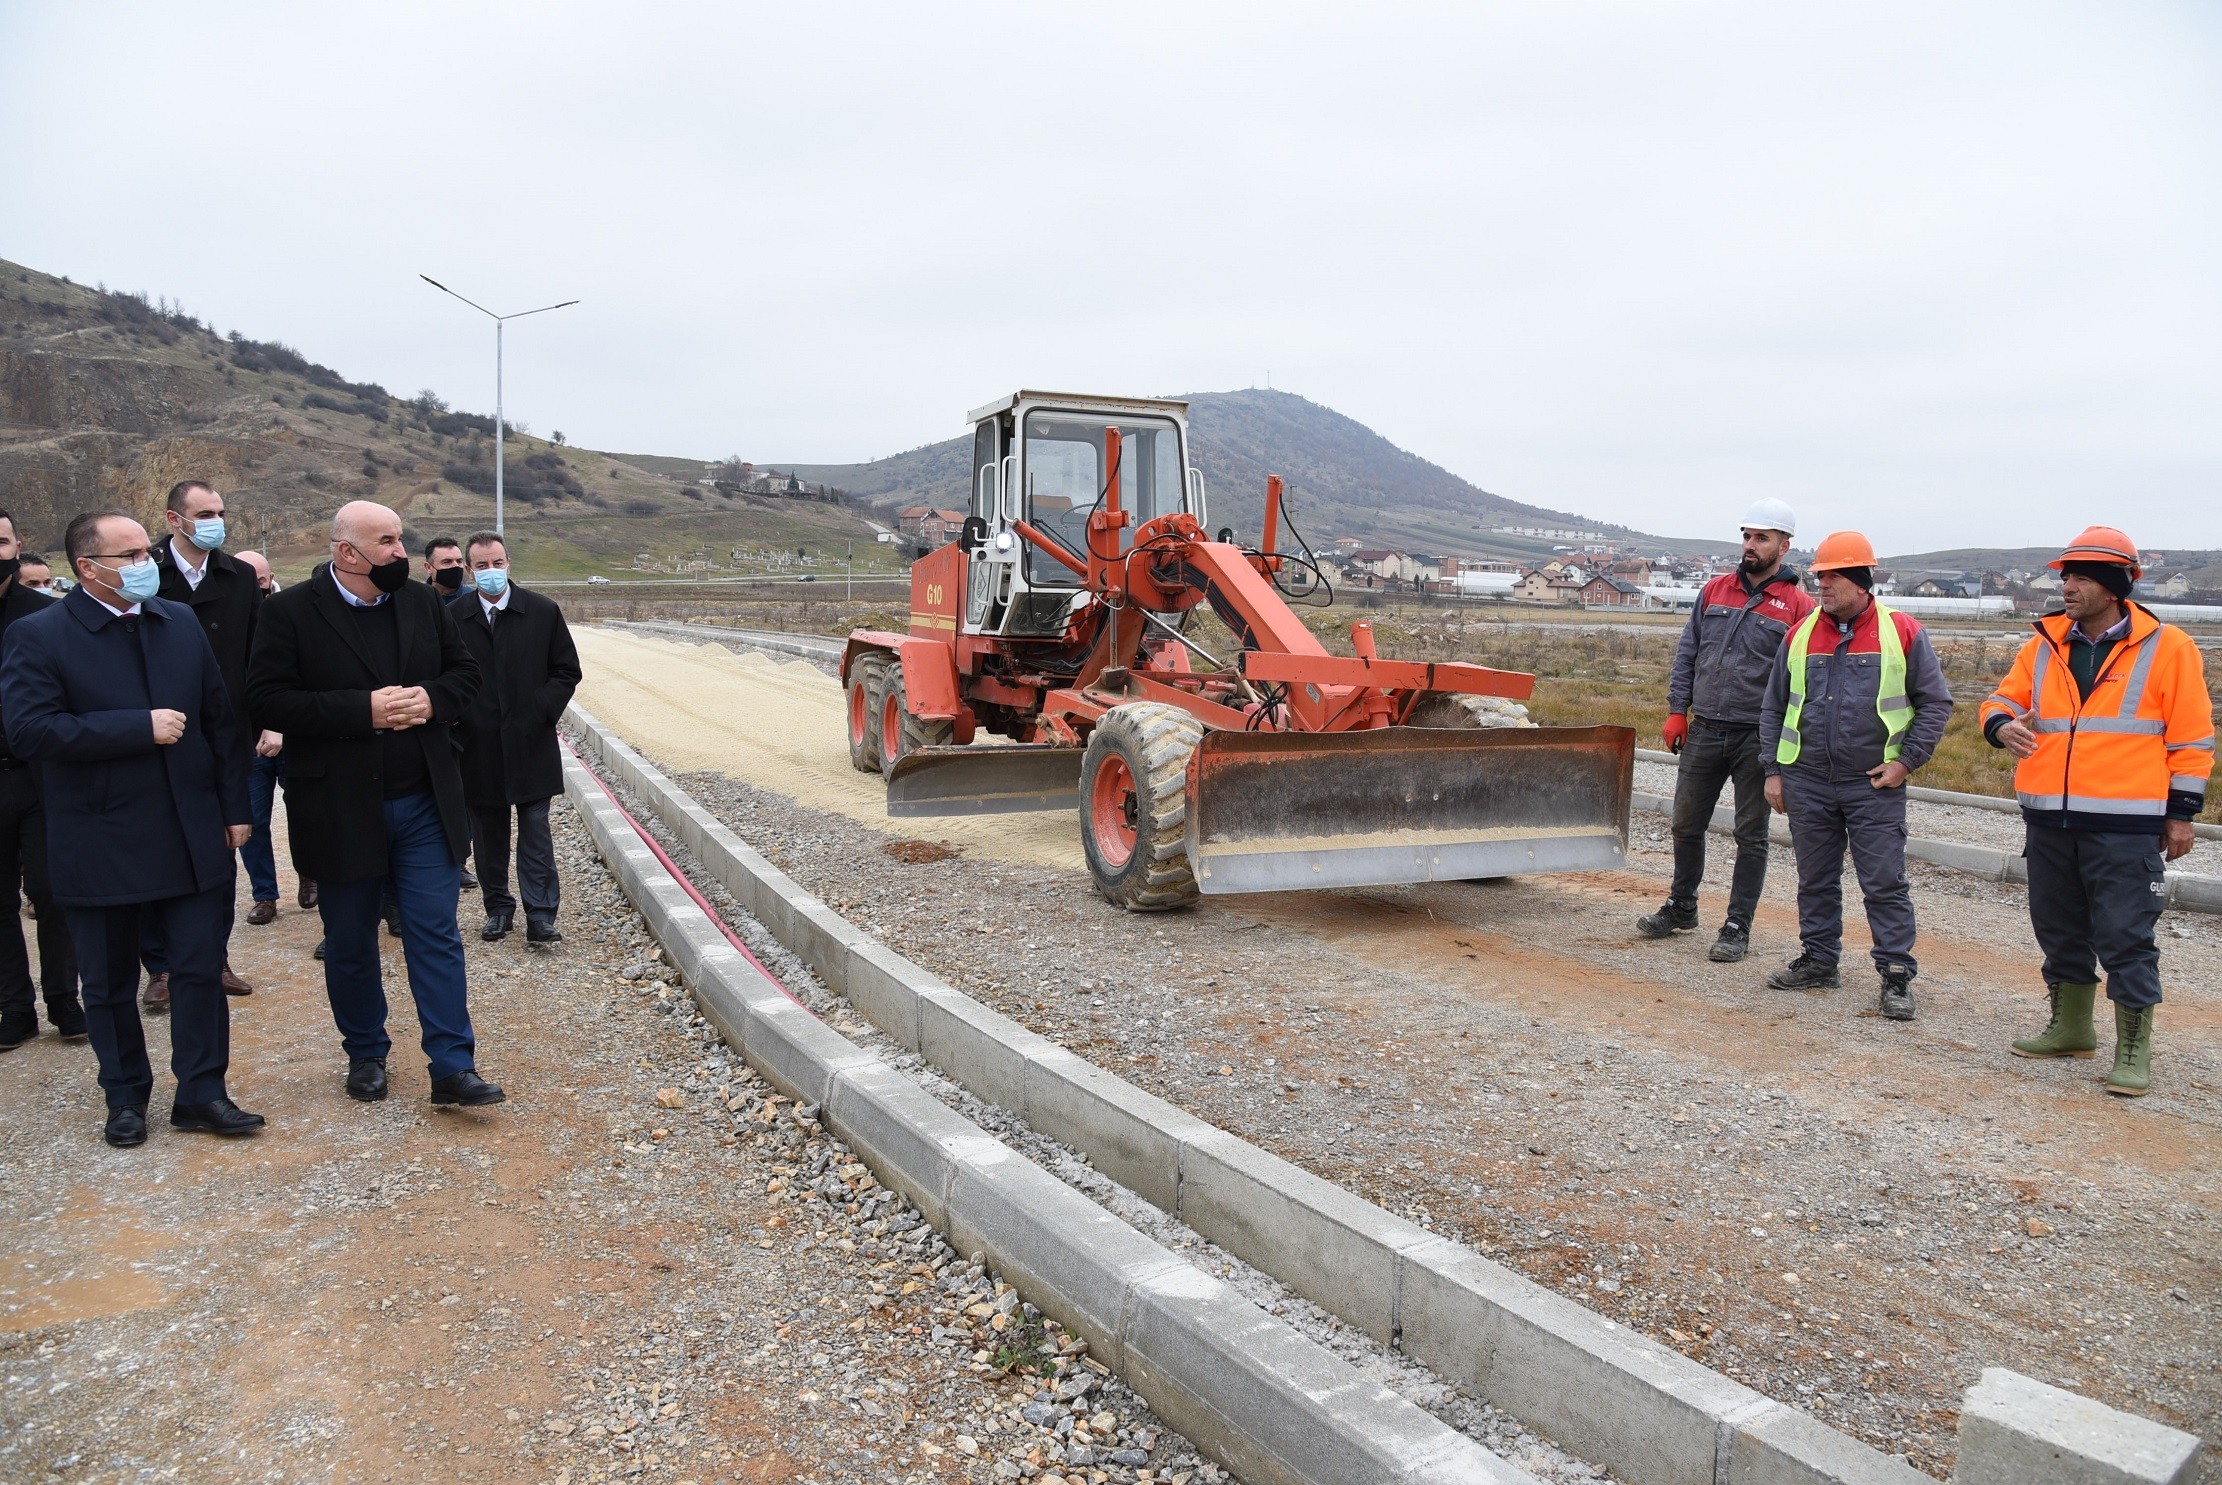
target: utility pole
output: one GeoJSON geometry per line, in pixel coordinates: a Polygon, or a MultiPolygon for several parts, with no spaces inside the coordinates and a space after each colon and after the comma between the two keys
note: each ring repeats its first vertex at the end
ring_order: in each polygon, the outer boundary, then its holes
{"type": "Polygon", "coordinates": [[[853,538],[847,541],[847,580],[846,599],[853,602],[853,566],[854,546],[853,538]]]}
{"type": "Polygon", "coordinates": [[[506,321],[575,305],[581,301],[571,300],[509,315],[498,315],[426,275],[419,274],[424,281],[493,319],[496,327],[497,352],[496,361],[497,382],[495,444],[495,532],[502,535],[505,530],[505,424],[503,403],[504,377],[503,367],[504,355],[503,332],[506,321]]]}

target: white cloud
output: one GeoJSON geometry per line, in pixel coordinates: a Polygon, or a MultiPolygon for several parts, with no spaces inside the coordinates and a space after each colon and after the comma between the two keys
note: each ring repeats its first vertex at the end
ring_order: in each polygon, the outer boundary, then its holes
{"type": "Polygon", "coordinates": [[[2222,129],[2222,26],[2204,5],[1697,5],[1463,7],[655,7],[72,7],[0,9],[0,128],[11,142],[0,251],[44,269],[180,297],[190,309],[407,392],[428,384],[470,407],[492,400],[485,329],[414,278],[422,270],[503,309],[579,295],[585,303],[512,330],[509,405],[536,427],[616,449],[837,460],[868,457],[959,431],[962,410],[1023,383],[1165,393],[1274,382],[1330,404],[1501,494],[1681,535],[1720,532],[1756,494],[1787,496],[1815,529],[1860,524],[1887,550],[2048,542],[2104,513],[2152,545],[2222,545],[2222,211],[2212,186],[2222,129]]]}

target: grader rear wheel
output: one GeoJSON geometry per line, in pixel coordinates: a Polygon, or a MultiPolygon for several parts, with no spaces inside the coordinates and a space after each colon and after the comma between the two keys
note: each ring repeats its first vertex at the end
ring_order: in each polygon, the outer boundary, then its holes
{"type": "Polygon", "coordinates": [[[1082,758],[1080,817],[1084,855],[1098,891],[1109,901],[1130,911],[1162,911],[1185,905],[1199,895],[1184,840],[1187,814],[1186,781],[1189,761],[1203,733],[1202,723],[1183,709],[1163,703],[1143,702],[1114,707],[1093,730],[1082,758]]]}
{"type": "Polygon", "coordinates": [[[858,656],[851,666],[846,689],[849,753],[852,766],[860,772],[881,773],[878,718],[879,689],[887,664],[886,655],[873,653],[858,656]]]}

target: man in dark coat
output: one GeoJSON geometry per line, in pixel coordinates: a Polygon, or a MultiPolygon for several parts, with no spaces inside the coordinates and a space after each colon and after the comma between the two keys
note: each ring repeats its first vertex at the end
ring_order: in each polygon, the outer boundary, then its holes
{"type": "MultiPolygon", "coordinates": [[[[215,653],[233,711],[236,758],[227,761],[245,778],[251,773],[259,735],[244,706],[245,675],[262,594],[258,574],[221,550],[227,534],[224,497],[205,481],[188,479],[173,486],[167,498],[165,516],[168,538],[156,547],[154,556],[161,576],[160,597],[187,606],[197,618],[215,653]]],[[[150,978],[143,1005],[158,1014],[168,1008],[167,964],[158,929],[151,921],[142,953],[150,978]]],[[[252,986],[232,972],[227,954],[221,975],[225,991],[233,996],[252,994],[252,986]]],[[[261,883],[255,882],[256,901],[261,902],[261,883]]],[[[232,924],[226,919],[227,946],[232,924]]]]}
{"type": "Polygon", "coordinates": [[[159,921],[171,963],[172,1065],[178,1084],[171,1125],[229,1135],[259,1131],[265,1120],[238,1108],[227,1095],[228,1011],[219,976],[239,847],[252,828],[243,775],[227,765],[235,746],[229,702],[215,655],[189,610],[155,596],[159,581],[145,530],[126,513],[79,515],[68,528],[65,546],[81,587],[11,628],[0,664],[0,707],[14,754],[40,764],[48,822],[52,894],[67,912],[81,973],[89,1028],[110,1113],[104,1137],[119,1148],[143,1143],[152,1076],[136,1001],[142,918],[159,921]]]}
{"type": "Polygon", "coordinates": [[[510,582],[505,541],[497,533],[482,531],[470,536],[465,548],[474,588],[452,605],[466,645],[482,673],[483,684],[461,727],[465,794],[472,811],[475,847],[486,917],[481,939],[498,941],[512,929],[517,902],[508,889],[511,811],[515,811],[517,871],[526,913],[528,945],[548,945],[562,940],[555,925],[560,890],[549,817],[551,798],[564,787],[556,726],[582,677],[579,658],[558,603],[510,582]]]}
{"type": "MultiPolygon", "coordinates": [[[[89,1033],[77,990],[75,959],[65,915],[53,899],[48,879],[46,825],[37,766],[13,754],[0,736],[0,869],[10,887],[19,879],[36,912],[40,984],[50,1022],[64,1041],[84,1041],[89,1033]]],[[[29,960],[21,933],[0,929],[0,1051],[12,1050],[37,1035],[38,1025],[29,960]]],[[[4,654],[7,632],[19,621],[45,610],[55,598],[25,586],[18,571],[19,543],[11,514],[0,510],[0,654],[4,654]]],[[[18,901],[12,889],[5,893],[13,917],[18,901]]]]}
{"type": "Polygon", "coordinates": [[[265,602],[249,671],[248,696],[255,717],[285,738],[287,815],[299,869],[318,880],[326,939],[325,978],[334,1016],[350,1061],[345,1091],[362,1102],[386,1097],[388,1037],[378,942],[381,886],[390,875],[397,901],[410,987],[418,1012],[435,1104],[482,1105],[502,1101],[503,1091],[476,1073],[464,951],[455,916],[460,864],[468,838],[468,818],[451,728],[477,695],[481,677],[436,591],[412,581],[399,515],[384,506],[358,500],[342,507],[333,520],[330,563],[265,602]]]}

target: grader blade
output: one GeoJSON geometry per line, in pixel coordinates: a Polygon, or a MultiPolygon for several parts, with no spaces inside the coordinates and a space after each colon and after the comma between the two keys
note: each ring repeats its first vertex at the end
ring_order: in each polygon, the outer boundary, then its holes
{"type": "Polygon", "coordinates": [[[887,782],[887,812],[892,817],[955,816],[1077,809],[1081,748],[1040,745],[927,748],[897,759],[887,782]]]}
{"type": "Polygon", "coordinates": [[[1478,729],[1392,728],[1328,734],[1207,732],[1190,763],[1187,841],[1199,891],[1220,894],[1411,883],[1611,868],[1625,865],[1635,733],[1624,727],[1478,729]]]}

